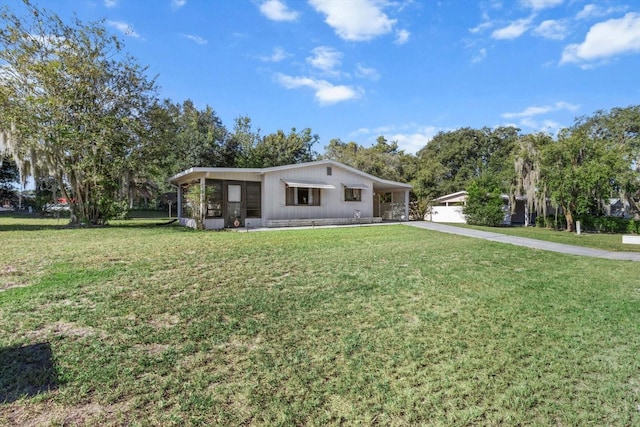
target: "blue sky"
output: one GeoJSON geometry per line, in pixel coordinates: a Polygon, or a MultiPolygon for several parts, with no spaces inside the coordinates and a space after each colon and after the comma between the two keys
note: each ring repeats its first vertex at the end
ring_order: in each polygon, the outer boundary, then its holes
{"type": "MultiPolygon", "coordinates": [[[[83,21],[106,19],[106,25],[123,39],[127,50],[156,77],[161,89],[160,96],[178,102],[191,98],[200,109],[210,105],[230,130],[236,117],[246,114],[263,134],[282,130],[310,128],[321,137],[316,150],[321,152],[333,137],[369,146],[382,134],[411,154],[424,147],[436,133],[468,126],[476,128],[515,124],[524,133],[543,131],[555,134],[559,128],[571,125],[575,117],[592,114],[596,110],[640,104],[640,3],[636,0],[422,0],[50,0],[37,3],[67,19],[74,13],[83,21]]],[[[9,0],[10,7],[20,11],[21,1],[9,0]]]]}

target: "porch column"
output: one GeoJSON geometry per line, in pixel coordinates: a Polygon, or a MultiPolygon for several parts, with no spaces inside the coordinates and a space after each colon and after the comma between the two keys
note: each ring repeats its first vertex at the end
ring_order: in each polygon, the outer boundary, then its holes
{"type": "Polygon", "coordinates": [[[182,187],[179,185],[177,185],[177,198],[176,196],[177,204],[177,215],[176,215],[179,221],[182,217],[182,201],[183,203],[182,196],[182,187]]]}
{"type": "Polygon", "coordinates": [[[404,198],[405,202],[404,209],[404,217],[406,221],[409,221],[409,190],[405,190],[404,198]]]}
{"type": "Polygon", "coordinates": [[[204,176],[200,178],[200,218],[203,222],[205,215],[205,208],[206,210],[205,201],[206,181],[204,176]]]}

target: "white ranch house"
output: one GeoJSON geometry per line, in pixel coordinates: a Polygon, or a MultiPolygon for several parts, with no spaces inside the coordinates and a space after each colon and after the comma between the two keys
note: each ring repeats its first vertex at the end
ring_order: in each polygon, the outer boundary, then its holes
{"type": "Polygon", "coordinates": [[[180,224],[196,228],[198,222],[187,213],[191,207],[183,195],[189,186],[200,185],[201,200],[202,224],[205,229],[215,229],[245,227],[251,228],[326,225],[339,225],[380,222],[384,220],[405,220],[409,218],[409,194],[412,188],[409,184],[385,180],[332,160],[322,160],[305,163],[265,168],[223,168],[193,167],[170,178],[170,182],[177,187],[177,211],[180,224]]]}

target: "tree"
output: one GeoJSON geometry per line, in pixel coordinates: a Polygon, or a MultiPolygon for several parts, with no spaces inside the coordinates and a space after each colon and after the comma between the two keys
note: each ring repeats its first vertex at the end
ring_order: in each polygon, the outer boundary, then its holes
{"type": "Polygon", "coordinates": [[[269,167],[313,161],[317,155],[313,150],[313,146],[319,139],[318,135],[312,134],[309,127],[300,132],[293,127],[288,135],[281,130],[279,130],[275,133],[264,136],[252,149],[250,157],[253,164],[251,167],[269,167]]]}
{"type": "Polygon", "coordinates": [[[345,143],[338,139],[333,139],[325,149],[324,158],[331,159],[378,177],[385,179],[402,182],[407,182],[413,179],[416,169],[415,157],[411,155],[405,154],[403,150],[399,150],[397,141],[388,144],[388,140],[383,136],[379,136],[376,141],[376,144],[370,147],[365,147],[353,142],[345,143]]]}
{"type": "Polygon", "coordinates": [[[590,130],[594,138],[603,140],[608,149],[612,149],[620,154],[620,168],[613,179],[615,189],[622,200],[628,201],[631,207],[631,211],[636,217],[640,216],[640,106],[632,106],[624,108],[615,108],[609,111],[596,111],[592,117],[583,120],[590,130]]]}
{"type": "Polygon", "coordinates": [[[603,199],[608,199],[617,192],[616,177],[621,175],[629,166],[623,161],[624,157],[619,145],[613,144],[593,133],[590,120],[582,118],[577,120],[573,127],[564,129],[559,134],[558,141],[545,146],[542,151],[542,167],[541,172],[547,189],[552,200],[562,208],[567,224],[567,231],[574,231],[575,215],[590,215],[597,214],[603,199]]]}
{"type": "Polygon", "coordinates": [[[504,204],[499,186],[491,178],[483,177],[472,180],[466,190],[468,194],[465,206],[463,208],[463,212],[466,218],[467,223],[474,225],[493,226],[493,227],[501,225],[503,221],[505,213],[503,210],[504,204]]]}
{"type": "Polygon", "coordinates": [[[240,116],[235,119],[233,131],[228,137],[226,145],[228,151],[235,152],[235,167],[255,167],[261,163],[260,159],[256,158],[257,154],[254,149],[259,144],[262,139],[259,129],[255,131],[252,129],[251,120],[248,116],[240,116]]]}
{"type": "MultiPolygon", "coordinates": [[[[516,207],[516,197],[521,196],[526,196],[527,209],[529,213],[536,212],[544,217],[547,215],[547,188],[541,174],[541,149],[554,142],[549,135],[542,133],[536,134],[530,134],[519,137],[516,148],[514,152],[514,170],[513,181],[510,194],[511,206],[516,207]]],[[[528,224],[529,218],[525,218],[525,224],[528,224]]]]}
{"type": "Polygon", "coordinates": [[[427,195],[432,198],[457,191],[468,186],[475,179],[487,174],[492,175],[502,191],[507,192],[510,185],[513,172],[511,161],[518,137],[519,129],[512,127],[501,127],[494,129],[485,128],[481,129],[463,128],[454,131],[438,133],[424,148],[417,153],[419,167],[414,184],[415,191],[427,195]]]}
{"type": "Polygon", "coordinates": [[[18,196],[13,185],[19,181],[19,171],[17,166],[11,157],[5,155],[5,156],[0,155],[0,206],[6,202],[13,204],[17,203],[18,196]]]}
{"type": "Polygon", "coordinates": [[[156,87],[145,75],[146,69],[141,67],[129,56],[123,54],[121,42],[106,32],[103,22],[85,24],[75,18],[69,25],[52,13],[35,7],[25,0],[28,16],[20,19],[6,7],[2,9],[0,35],[0,129],[4,129],[8,137],[4,139],[3,148],[9,151],[20,167],[23,177],[30,174],[37,179],[53,175],[71,207],[73,222],[86,221],[93,224],[103,224],[112,216],[121,192],[122,176],[141,165],[133,154],[147,143],[147,110],[155,99],[156,87]]]}

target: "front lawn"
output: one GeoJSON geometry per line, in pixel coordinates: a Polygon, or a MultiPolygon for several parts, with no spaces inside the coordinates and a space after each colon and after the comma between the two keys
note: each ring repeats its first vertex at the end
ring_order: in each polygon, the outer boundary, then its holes
{"type": "Polygon", "coordinates": [[[640,425],[640,263],[568,256],[396,225],[392,226],[258,232],[197,232],[174,226],[154,227],[152,221],[128,221],[104,228],[62,229],[52,220],[21,220],[19,224],[0,217],[0,237],[4,250],[0,266],[0,402],[0,425],[320,425],[640,425]]]}

